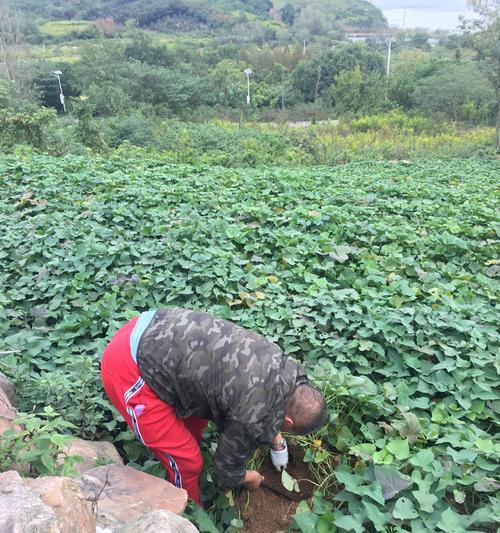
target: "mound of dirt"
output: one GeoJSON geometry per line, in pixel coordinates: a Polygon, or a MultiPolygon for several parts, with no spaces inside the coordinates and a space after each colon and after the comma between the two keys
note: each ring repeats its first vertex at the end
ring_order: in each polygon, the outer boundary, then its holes
{"type": "Polygon", "coordinates": [[[286,531],[289,524],[299,502],[310,498],[315,490],[313,476],[307,464],[303,462],[304,451],[298,446],[289,444],[290,462],[287,470],[290,475],[298,481],[300,492],[288,492],[281,483],[281,474],[276,471],[268,456],[259,471],[265,478],[264,484],[256,491],[243,490],[237,499],[236,504],[241,513],[244,526],[241,533],[275,533],[279,531],[286,531]]]}

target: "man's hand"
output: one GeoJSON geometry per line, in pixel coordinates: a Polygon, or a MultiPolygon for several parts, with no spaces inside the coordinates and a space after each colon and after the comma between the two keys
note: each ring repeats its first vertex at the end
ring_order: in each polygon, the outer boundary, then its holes
{"type": "Polygon", "coordinates": [[[251,471],[247,470],[245,475],[244,486],[250,490],[254,490],[259,488],[264,478],[259,472],[251,470],[251,471]]]}

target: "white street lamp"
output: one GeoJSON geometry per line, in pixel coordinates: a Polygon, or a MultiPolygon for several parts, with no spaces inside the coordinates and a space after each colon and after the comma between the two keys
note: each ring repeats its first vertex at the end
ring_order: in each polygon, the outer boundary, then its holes
{"type": "Polygon", "coordinates": [[[249,68],[248,68],[244,70],[244,73],[247,78],[247,105],[250,105],[250,75],[252,74],[252,70],[249,68]]]}
{"type": "Polygon", "coordinates": [[[391,66],[391,55],[393,40],[391,36],[387,44],[388,48],[387,66],[387,70],[386,72],[388,78],[390,76],[391,66]]]}
{"type": "Polygon", "coordinates": [[[52,76],[57,78],[59,85],[60,93],[59,95],[60,99],[64,112],[66,112],[65,101],[65,96],[64,96],[60,77],[63,73],[59,70],[57,70],[52,72],[52,76]]]}

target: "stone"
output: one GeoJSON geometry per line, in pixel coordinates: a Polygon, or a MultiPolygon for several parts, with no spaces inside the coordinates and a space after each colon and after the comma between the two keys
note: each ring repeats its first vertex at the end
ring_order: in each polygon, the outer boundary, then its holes
{"type": "Polygon", "coordinates": [[[74,465],[75,470],[82,474],[93,468],[107,464],[118,464],[122,465],[123,461],[114,445],[112,443],[104,441],[88,441],[78,438],[74,438],[65,450],[65,454],[69,456],[79,456],[84,460],[74,465]]]}
{"type": "Polygon", "coordinates": [[[56,515],[52,509],[41,500],[40,496],[25,485],[18,472],[14,471],[8,471],[0,475],[0,531],[3,533],[61,533],[56,515]]]}
{"type": "Polygon", "coordinates": [[[199,530],[187,519],[176,515],[168,511],[163,510],[150,512],[143,515],[135,520],[115,529],[114,533],[166,533],[199,533],[199,530]]]}
{"type": "Polygon", "coordinates": [[[96,527],[95,519],[92,513],[90,504],[85,498],[76,480],[66,477],[41,477],[34,479],[26,479],[24,484],[40,496],[41,500],[53,510],[56,516],[60,533],[95,533],[96,527]]]}
{"type": "Polygon", "coordinates": [[[8,396],[4,389],[0,387],[0,434],[1,434],[8,429],[18,429],[18,427],[11,422],[17,417],[16,412],[12,405],[8,396]]]}
{"type": "Polygon", "coordinates": [[[10,404],[14,406],[16,405],[17,401],[15,388],[11,380],[8,379],[4,374],[0,372],[0,389],[3,390],[9,400],[10,404]]]}
{"type": "Polygon", "coordinates": [[[187,503],[187,492],[183,489],[178,489],[167,481],[145,473],[128,466],[118,465],[108,465],[89,470],[78,482],[87,500],[91,502],[97,502],[97,524],[102,528],[110,527],[112,529],[118,525],[132,521],[151,511],[166,510],[179,515],[183,512],[187,503]]]}
{"type": "Polygon", "coordinates": [[[9,420],[0,416],[0,435],[9,429],[17,429],[17,427],[9,420]]]}

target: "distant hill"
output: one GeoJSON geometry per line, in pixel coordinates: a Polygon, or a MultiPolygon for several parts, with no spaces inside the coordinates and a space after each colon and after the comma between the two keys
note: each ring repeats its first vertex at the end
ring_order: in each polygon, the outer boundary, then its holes
{"type": "Polygon", "coordinates": [[[93,19],[111,17],[118,22],[124,22],[130,19],[136,19],[141,26],[146,26],[156,23],[166,17],[184,17],[197,18],[201,21],[206,21],[212,17],[217,18],[217,14],[239,11],[246,12],[259,16],[267,17],[273,3],[268,0],[18,0],[17,5],[22,9],[28,11],[33,15],[50,20],[85,19],[93,19]]]}
{"type": "Polygon", "coordinates": [[[139,27],[162,31],[176,29],[188,31],[199,28],[215,28],[233,25],[241,20],[241,15],[262,20],[278,17],[284,8],[288,10],[289,18],[284,20],[291,27],[295,20],[302,28],[320,27],[318,34],[327,33],[333,29],[342,29],[348,27],[376,28],[386,25],[382,13],[367,0],[278,0],[274,2],[267,0],[17,0],[16,5],[33,16],[47,20],[68,20],[75,19],[92,20],[111,17],[118,23],[124,23],[128,20],[136,20],[139,27]]]}
{"type": "Polygon", "coordinates": [[[288,5],[292,5],[297,13],[297,20],[303,19],[303,23],[312,27],[314,18],[317,25],[322,25],[331,29],[355,29],[377,30],[386,26],[386,22],[382,13],[377,7],[367,0],[276,0],[274,5],[283,9],[288,5]]]}

